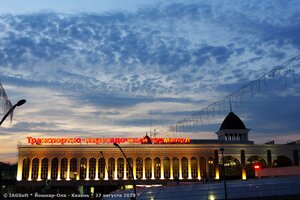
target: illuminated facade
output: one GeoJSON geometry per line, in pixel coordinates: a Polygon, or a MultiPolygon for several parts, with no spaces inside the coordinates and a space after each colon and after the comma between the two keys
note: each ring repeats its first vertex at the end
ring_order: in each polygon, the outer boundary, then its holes
{"type": "Polygon", "coordinates": [[[127,156],[129,163],[126,162],[125,158],[118,148],[108,141],[104,144],[58,144],[44,145],[39,142],[50,142],[46,140],[30,140],[30,145],[18,145],[19,152],[17,178],[18,181],[38,181],[42,180],[65,181],[101,181],[99,182],[126,180],[131,179],[131,172],[128,164],[132,166],[134,179],[141,182],[146,181],[150,182],[170,180],[193,180],[218,179],[221,177],[221,173],[222,159],[220,150],[221,146],[225,149],[224,156],[225,175],[228,177],[246,179],[244,178],[254,176],[254,165],[259,164],[262,168],[282,166],[299,165],[299,144],[281,145],[267,144],[261,145],[257,145],[248,140],[248,131],[242,121],[234,114],[230,113],[223,122],[219,131],[217,132],[218,140],[193,140],[186,142],[179,140],[167,144],[151,141],[151,144],[126,143],[120,143],[120,145],[127,156]]]}

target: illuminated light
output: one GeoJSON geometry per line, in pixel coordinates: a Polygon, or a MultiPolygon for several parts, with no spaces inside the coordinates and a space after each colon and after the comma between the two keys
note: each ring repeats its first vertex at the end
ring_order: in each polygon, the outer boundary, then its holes
{"type": "Polygon", "coordinates": [[[125,187],[124,185],[125,189],[133,189],[133,185],[125,185],[125,187]]]}
{"type": "Polygon", "coordinates": [[[215,197],[213,195],[209,195],[209,198],[207,199],[211,200],[215,200],[215,197]]]}
{"type": "Polygon", "coordinates": [[[216,173],[215,178],[217,180],[221,179],[220,178],[219,172],[219,168],[217,166],[216,170],[215,175],[216,173]]]}
{"type": "Polygon", "coordinates": [[[262,167],[258,164],[255,164],[254,167],[255,170],[258,170],[262,167]]]}
{"type": "Polygon", "coordinates": [[[91,193],[94,193],[94,187],[91,187],[90,190],[91,193]]]}
{"type": "Polygon", "coordinates": [[[247,179],[246,172],[245,168],[242,168],[242,180],[246,180],[247,179]]]}

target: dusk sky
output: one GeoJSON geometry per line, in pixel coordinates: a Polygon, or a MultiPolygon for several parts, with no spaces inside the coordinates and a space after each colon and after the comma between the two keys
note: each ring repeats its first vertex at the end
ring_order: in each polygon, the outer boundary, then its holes
{"type": "MultiPolygon", "coordinates": [[[[24,1],[10,0],[0,0],[0,81],[13,105],[20,99],[26,99],[27,103],[15,110],[12,123],[7,120],[2,125],[0,131],[0,162],[15,162],[17,158],[17,141],[25,143],[28,136],[41,137],[142,137],[149,131],[150,117],[153,130],[161,131],[159,136],[166,136],[165,130],[170,125],[237,90],[247,83],[256,79],[273,68],[300,54],[300,4],[299,0],[289,1],[272,1],[266,0],[244,1],[240,0],[206,1],[172,0],[168,1],[112,0],[100,1],[74,0],[28,0],[24,1]]],[[[272,140],[278,143],[286,143],[300,139],[300,59],[292,65],[295,73],[269,81],[263,91],[253,96],[248,95],[242,104],[233,106],[233,110],[244,122],[247,128],[250,128],[249,139],[259,144],[272,140]]],[[[216,133],[226,114],[205,121],[197,130],[190,133],[179,133],[175,136],[203,139],[216,139],[216,133]]]]}

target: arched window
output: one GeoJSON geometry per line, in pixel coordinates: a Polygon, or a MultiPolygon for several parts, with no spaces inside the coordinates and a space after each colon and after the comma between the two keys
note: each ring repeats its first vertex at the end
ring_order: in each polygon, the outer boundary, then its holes
{"type": "Polygon", "coordinates": [[[23,159],[22,170],[22,180],[28,180],[29,176],[30,160],[29,158],[25,158],[23,159]]]}
{"type": "Polygon", "coordinates": [[[114,158],[110,158],[108,161],[108,177],[109,179],[113,179],[114,178],[115,168],[115,159],[114,158]]]}
{"type": "Polygon", "coordinates": [[[85,158],[81,158],[80,163],[80,180],[85,180],[86,178],[87,163],[87,159],[85,158]]]}
{"type": "Polygon", "coordinates": [[[89,179],[93,180],[95,179],[96,169],[96,159],[94,158],[90,158],[89,163],[89,179]]]}
{"type": "Polygon", "coordinates": [[[117,178],[120,179],[124,178],[124,159],[122,158],[118,158],[117,163],[117,178]]]}
{"type": "Polygon", "coordinates": [[[34,158],[32,162],[32,180],[37,180],[38,176],[39,164],[39,159],[38,158],[34,158]]]}
{"type": "Polygon", "coordinates": [[[48,171],[48,159],[47,158],[43,158],[42,160],[41,171],[41,178],[42,180],[46,180],[47,179],[48,171]]]}
{"type": "Polygon", "coordinates": [[[152,163],[151,158],[147,157],[145,160],[145,175],[146,179],[150,179],[152,175],[151,171],[152,173],[152,163]]]}
{"type": "Polygon", "coordinates": [[[56,180],[58,176],[58,158],[53,158],[51,164],[51,178],[52,180],[56,180]]]}
{"type": "Polygon", "coordinates": [[[185,157],[183,157],[182,160],[182,175],[183,179],[187,179],[188,177],[188,159],[185,157]]]}
{"type": "Polygon", "coordinates": [[[191,159],[191,175],[193,179],[196,179],[198,176],[198,165],[197,158],[193,157],[191,159]]]}
{"type": "Polygon", "coordinates": [[[156,157],[154,160],[154,175],[156,179],[161,178],[161,163],[159,162],[161,162],[160,158],[156,157]]]}
{"type": "Polygon", "coordinates": [[[136,159],[136,177],[137,179],[141,179],[142,178],[143,170],[143,159],[140,157],[136,159]]]}
{"type": "Polygon", "coordinates": [[[179,160],[176,156],[174,159],[173,157],[173,178],[176,179],[174,180],[179,179],[179,160]]]}
{"type": "Polygon", "coordinates": [[[128,178],[132,178],[132,174],[130,173],[132,173],[130,169],[130,166],[133,171],[133,159],[129,157],[128,158],[128,162],[126,166],[126,171],[127,169],[126,174],[126,175],[128,178]]]}
{"type": "Polygon", "coordinates": [[[169,179],[170,177],[170,159],[166,157],[165,157],[163,161],[164,165],[164,178],[169,179]]]}
{"type": "Polygon", "coordinates": [[[76,180],[77,172],[77,160],[76,158],[72,158],[70,161],[70,179],[72,180],[76,180]]]}
{"type": "Polygon", "coordinates": [[[204,157],[200,157],[199,161],[200,163],[200,174],[201,178],[206,178],[207,177],[206,170],[206,159],[204,157]]]}
{"type": "Polygon", "coordinates": [[[100,158],[98,161],[98,175],[99,179],[103,180],[105,177],[105,173],[106,165],[105,160],[104,158],[100,158]]]}
{"type": "Polygon", "coordinates": [[[67,161],[68,162],[67,158],[62,158],[61,161],[61,178],[62,180],[66,180],[67,176],[67,163],[68,165],[67,161]]]}

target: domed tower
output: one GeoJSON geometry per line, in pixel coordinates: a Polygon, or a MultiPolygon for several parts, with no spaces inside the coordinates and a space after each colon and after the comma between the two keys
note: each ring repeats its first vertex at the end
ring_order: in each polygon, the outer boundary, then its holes
{"type": "Polygon", "coordinates": [[[250,130],[251,129],[247,129],[241,119],[236,115],[232,112],[230,112],[224,120],[220,128],[216,133],[218,136],[218,140],[225,141],[229,141],[241,143],[246,143],[249,141],[248,138],[248,133],[250,130]]]}

